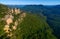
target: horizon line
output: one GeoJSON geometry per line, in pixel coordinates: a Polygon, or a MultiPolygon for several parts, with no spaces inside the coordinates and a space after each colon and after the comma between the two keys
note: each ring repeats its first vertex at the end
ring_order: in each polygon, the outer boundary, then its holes
{"type": "Polygon", "coordinates": [[[0,4],[7,5],[60,5],[60,4],[6,4],[0,3],[0,4]]]}

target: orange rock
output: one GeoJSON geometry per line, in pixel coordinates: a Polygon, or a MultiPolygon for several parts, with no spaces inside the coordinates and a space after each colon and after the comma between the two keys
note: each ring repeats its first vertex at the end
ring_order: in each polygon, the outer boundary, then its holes
{"type": "Polygon", "coordinates": [[[17,27],[15,26],[11,27],[14,29],[12,30],[16,30],[17,27]]]}
{"type": "Polygon", "coordinates": [[[14,21],[10,18],[9,17],[6,21],[6,22],[8,25],[14,21]]]}

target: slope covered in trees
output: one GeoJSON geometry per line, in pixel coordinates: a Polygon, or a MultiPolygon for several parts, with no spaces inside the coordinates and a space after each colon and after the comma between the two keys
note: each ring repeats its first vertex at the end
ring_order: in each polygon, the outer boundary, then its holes
{"type": "MultiPolygon", "coordinates": [[[[13,33],[14,35],[12,37],[8,38],[4,32],[6,31],[3,31],[3,29],[6,23],[5,21],[0,20],[0,39],[58,39],[53,35],[53,31],[49,26],[46,21],[46,17],[45,17],[42,15],[40,15],[40,16],[36,14],[32,14],[26,13],[26,17],[23,19],[22,23],[18,22],[17,29],[14,31],[13,29],[13,33]]],[[[6,7],[7,6],[1,5],[2,7],[0,7],[1,9],[0,13],[1,13],[3,12],[3,14],[2,14],[3,16],[1,16],[1,18],[4,17],[4,14],[5,15],[8,13],[4,13],[8,11],[5,11],[9,9],[7,8],[6,7]],[[4,6],[4,7],[3,7],[3,6],[4,6]]],[[[14,21],[19,18],[20,18],[20,14],[16,15],[13,15],[15,20],[12,21],[14,21]]],[[[11,24],[14,25],[14,22],[11,24]]],[[[25,12],[24,11],[24,13],[25,13],[25,12]]],[[[11,26],[10,25],[10,27],[11,27],[11,26]]],[[[1,15],[1,14],[0,14],[0,15],[1,15]]]]}
{"type": "Polygon", "coordinates": [[[0,4],[0,18],[6,16],[4,15],[8,13],[8,7],[2,4],[0,4]]]}
{"type": "Polygon", "coordinates": [[[60,39],[60,5],[55,5],[57,6],[53,5],[48,6],[50,5],[45,6],[47,5],[26,5],[25,7],[21,8],[23,10],[27,12],[38,14],[40,15],[41,13],[47,17],[47,22],[53,30],[55,35],[59,38],[57,39],[60,39]]]}
{"type": "Polygon", "coordinates": [[[0,4],[0,36],[4,34],[3,28],[6,23],[4,22],[6,21],[2,21],[2,17],[4,17],[7,13],[8,9],[7,6],[0,4]]]}
{"type": "Polygon", "coordinates": [[[24,19],[24,21],[20,24],[18,25],[18,29],[16,35],[17,33],[17,38],[20,39],[58,39],[52,34],[52,30],[46,22],[45,18],[44,20],[41,16],[39,16],[32,14],[27,14],[27,15],[24,19]],[[19,31],[19,29],[20,29],[20,30],[19,31]]]}

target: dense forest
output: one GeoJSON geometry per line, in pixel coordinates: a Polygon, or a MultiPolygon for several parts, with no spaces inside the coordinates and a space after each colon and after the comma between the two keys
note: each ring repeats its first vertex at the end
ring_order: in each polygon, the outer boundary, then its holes
{"type": "Polygon", "coordinates": [[[21,28],[21,32],[19,29],[20,33],[20,36],[22,36],[18,38],[27,39],[58,39],[53,35],[52,31],[53,33],[53,31],[46,22],[46,19],[45,19],[40,16],[35,15],[37,14],[33,15],[35,14],[27,14],[26,18],[24,18],[24,20],[20,25],[19,27],[21,28]]]}
{"type": "MultiPolygon", "coordinates": [[[[39,14],[33,14],[31,13],[36,13],[40,10],[35,9],[38,11],[36,12],[30,12],[26,11],[25,14],[26,12],[26,16],[22,22],[21,24],[19,21],[17,29],[14,31],[13,32],[14,35],[11,37],[7,37],[5,31],[3,30],[4,26],[6,23],[6,22],[1,20],[2,18],[3,17],[7,14],[8,8],[7,6],[3,5],[0,4],[0,39],[57,39],[57,37],[52,33],[54,32],[52,28],[48,25],[47,21],[47,17],[43,15],[42,12],[38,12],[41,13],[41,14],[37,15],[39,14]]],[[[21,14],[15,15],[14,14],[12,15],[16,18],[13,19],[18,19],[20,15],[21,14]]],[[[30,10],[30,9],[29,8],[29,10],[30,10]]],[[[24,10],[23,9],[23,11],[24,11],[24,10]]]]}
{"type": "Polygon", "coordinates": [[[0,38],[1,36],[1,35],[5,34],[3,30],[4,25],[6,24],[5,21],[3,21],[1,20],[3,16],[4,17],[7,13],[8,9],[7,6],[6,6],[2,4],[0,4],[0,38]]]}
{"type": "Polygon", "coordinates": [[[36,14],[40,15],[41,13],[45,16],[47,17],[47,22],[52,29],[53,29],[54,33],[58,38],[59,39],[60,39],[60,5],[49,5],[51,6],[47,5],[26,5],[25,7],[21,8],[23,10],[27,12],[36,14]]]}
{"type": "Polygon", "coordinates": [[[2,4],[0,4],[0,18],[5,16],[5,13],[6,15],[8,11],[8,7],[2,4]]]}

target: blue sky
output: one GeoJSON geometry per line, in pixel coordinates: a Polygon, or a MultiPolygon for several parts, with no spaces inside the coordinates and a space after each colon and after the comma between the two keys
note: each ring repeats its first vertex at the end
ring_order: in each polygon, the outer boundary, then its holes
{"type": "Polygon", "coordinates": [[[37,4],[49,5],[55,5],[60,4],[60,0],[0,0],[0,3],[4,4],[15,5],[26,5],[33,4],[31,5],[36,4],[39,5],[37,4]]]}

